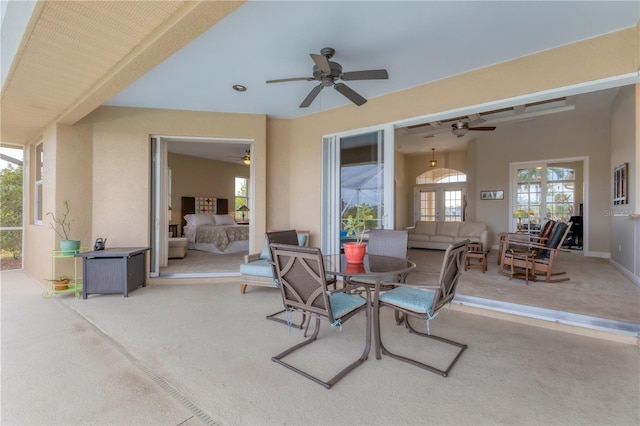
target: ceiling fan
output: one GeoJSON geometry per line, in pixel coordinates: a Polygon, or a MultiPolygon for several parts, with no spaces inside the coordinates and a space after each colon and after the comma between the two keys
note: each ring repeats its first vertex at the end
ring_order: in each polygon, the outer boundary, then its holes
{"type": "Polygon", "coordinates": [[[436,134],[443,133],[450,131],[458,137],[463,137],[469,131],[492,131],[497,128],[494,126],[485,126],[479,127],[476,125],[486,121],[475,114],[474,116],[460,117],[452,119],[415,125],[409,126],[406,128],[412,133],[427,133],[427,137],[431,137],[436,134]]]}
{"type": "Polygon", "coordinates": [[[455,123],[451,125],[452,133],[458,137],[463,137],[469,131],[492,131],[497,128],[494,126],[475,127],[471,127],[470,123],[460,120],[455,123]]]}
{"type": "Polygon", "coordinates": [[[345,81],[381,79],[388,79],[388,72],[384,69],[355,71],[353,72],[342,72],[342,66],[335,62],[329,61],[335,53],[335,49],[326,47],[322,49],[320,55],[311,53],[310,55],[314,62],[312,77],[299,77],[271,80],[266,81],[267,84],[274,83],[305,80],[306,81],[312,81],[316,80],[321,83],[314,87],[300,105],[300,108],[305,108],[310,105],[324,87],[333,87],[339,92],[359,107],[368,101],[348,86],[341,82],[335,82],[339,80],[345,81]]]}
{"type": "Polygon", "coordinates": [[[246,151],[245,149],[245,154],[241,156],[228,156],[232,158],[237,158],[241,160],[242,160],[245,165],[250,165],[251,163],[251,154],[249,149],[247,149],[246,151]]]}

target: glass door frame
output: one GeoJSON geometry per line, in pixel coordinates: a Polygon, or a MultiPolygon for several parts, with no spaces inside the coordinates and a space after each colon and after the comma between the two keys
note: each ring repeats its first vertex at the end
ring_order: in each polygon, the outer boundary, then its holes
{"type": "Polygon", "coordinates": [[[383,159],[383,200],[384,212],[381,223],[383,229],[393,229],[395,222],[394,148],[394,126],[389,124],[355,130],[323,136],[322,159],[322,203],[321,226],[321,248],[324,254],[336,254],[340,252],[341,206],[341,152],[340,145],[341,139],[369,133],[380,132],[381,137],[378,141],[378,148],[382,143],[382,150],[378,150],[383,159]]]}

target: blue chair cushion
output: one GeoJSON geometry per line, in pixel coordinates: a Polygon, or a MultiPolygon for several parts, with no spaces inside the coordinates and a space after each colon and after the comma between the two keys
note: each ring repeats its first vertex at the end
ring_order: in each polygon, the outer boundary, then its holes
{"type": "Polygon", "coordinates": [[[431,312],[435,291],[428,289],[423,289],[405,286],[401,286],[384,293],[379,296],[379,300],[391,304],[416,312],[426,314],[430,314],[431,312]]]}
{"type": "MultiPolygon", "coordinates": [[[[265,238],[262,251],[261,252],[259,258],[262,260],[272,261],[270,250],[266,236],[265,237],[265,238]]],[[[307,235],[305,234],[298,234],[297,236],[298,240],[298,245],[303,248],[306,244],[307,240],[307,235]]]]}
{"type": "Polygon", "coordinates": [[[240,265],[240,273],[243,275],[247,275],[265,277],[273,277],[272,272],[272,266],[268,260],[264,260],[260,259],[249,263],[244,263],[240,265]]]}
{"type": "Polygon", "coordinates": [[[331,308],[334,319],[338,319],[365,304],[366,300],[358,296],[351,295],[344,293],[333,293],[330,297],[331,308]]]}
{"type": "Polygon", "coordinates": [[[265,238],[262,251],[261,250],[260,257],[258,257],[262,260],[270,261],[272,260],[270,250],[268,243],[267,237],[265,235],[265,238]]]}

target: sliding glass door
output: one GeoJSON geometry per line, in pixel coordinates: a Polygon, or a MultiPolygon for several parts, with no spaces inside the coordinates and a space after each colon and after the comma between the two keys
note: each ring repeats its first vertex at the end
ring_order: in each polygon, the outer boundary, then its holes
{"type": "Polygon", "coordinates": [[[365,204],[372,208],[374,218],[368,224],[369,229],[384,228],[393,228],[394,223],[393,146],[393,131],[391,127],[382,127],[359,133],[338,135],[324,138],[323,145],[323,205],[322,228],[322,248],[325,253],[338,253],[342,243],[348,238],[342,228],[345,218],[355,214],[356,205],[365,204]]]}

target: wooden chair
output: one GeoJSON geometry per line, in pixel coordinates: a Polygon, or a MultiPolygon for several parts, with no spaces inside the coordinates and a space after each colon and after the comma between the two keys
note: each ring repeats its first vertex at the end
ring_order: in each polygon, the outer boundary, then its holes
{"type": "Polygon", "coordinates": [[[566,274],[566,272],[554,270],[554,263],[557,256],[560,252],[569,252],[569,250],[562,249],[562,245],[568,234],[572,224],[570,221],[569,223],[557,222],[549,239],[543,244],[532,241],[528,242],[520,241],[507,241],[508,247],[517,248],[516,250],[510,249],[505,250],[503,257],[502,268],[521,268],[529,270],[534,270],[537,275],[545,275],[545,282],[560,282],[569,280],[569,277],[565,276],[560,278],[551,278],[556,276],[566,274]],[[535,251],[534,256],[520,255],[517,250],[519,247],[526,251],[535,251]],[[531,265],[532,261],[536,265],[531,265]]]}
{"type": "Polygon", "coordinates": [[[487,258],[488,254],[484,249],[482,243],[478,242],[470,242],[468,246],[467,250],[465,254],[464,265],[465,272],[471,268],[479,268],[484,274],[487,270],[487,258]]]}
{"type": "MultiPolygon", "coordinates": [[[[316,318],[315,327],[311,336],[272,358],[272,360],[305,377],[329,389],[343,377],[366,360],[370,349],[370,304],[369,289],[365,288],[367,299],[346,293],[346,289],[329,290],[327,286],[327,276],[325,272],[323,257],[319,248],[306,248],[293,245],[271,244],[271,251],[283,300],[284,306],[289,317],[294,311],[299,311],[308,316],[316,318]],[[337,326],[341,327],[350,318],[363,309],[366,311],[367,326],[365,348],[360,357],[341,370],[331,379],[324,381],[284,361],[283,358],[303,347],[315,342],[320,329],[321,319],[326,319],[333,327],[337,326]]],[[[318,362],[327,362],[321,358],[318,362]]]]}
{"type": "Polygon", "coordinates": [[[375,308],[374,321],[377,339],[376,356],[379,359],[383,353],[394,359],[399,360],[447,377],[450,371],[467,347],[467,345],[440,337],[431,334],[429,324],[438,314],[441,309],[453,300],[462,268],[464,257],[469,240],[451,244],[446,250],[438,280],[437,285],[431,286],[416,284],[399,284],[395,289],[382,293],[376,292],[374,303],[375,308]],[[405,318],[404,323],[411,333],[455,346],[458,350],[453,359],[445,369],[440,369],[420,361],[389,351],[382,342],[380,330],[380,308],[385,306],[401,311],[405,318]],[[426,333],[419,331],[410,324],[410,317],[426,320],[426,333]]]}

